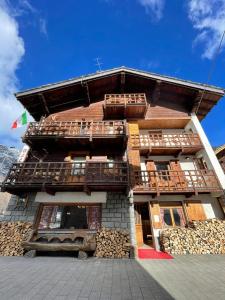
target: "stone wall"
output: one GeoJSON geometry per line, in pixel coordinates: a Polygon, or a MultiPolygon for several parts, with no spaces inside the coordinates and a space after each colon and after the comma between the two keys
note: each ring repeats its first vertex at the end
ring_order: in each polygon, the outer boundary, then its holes
{"type": "MultiPolygon", "coordinates": [[[[130,229],[129,202],[126,195],[121,193],[107,193],[107,202],[102,205],[102,226],[106,228],[123,229],[131,230],[130,229]]],[[[0,221],[24,221],[33,222],[37,210],[38,204],[34,202],[35,197],[35,193],[31,193],[29,197],[28,206],[25,208],[22,204],[16,206],[17,196],[11,196],[9,203],[4,216],[0,217],[0,221]]]]}
{"type": "Polygon", "coordinates": [[[38,205],[39,204],[34,202],[35,197],[35,193],[31,193],[30,195],[29,193],[29,198],[27,207],[24,206],[24,203],[21,202],[17,203],[17,199],[18,197],[14,195],[12,195],[9,201],[8,206],[3,216],[0,216],[0,221],[20,221],[33,222],[37,209],[38,205]]]}
{"type": "Polygon", "coordinates": [[[107,196],[107,202],[103,204],[102,205],[102,227],[109,228],[121,229],[125,229],[130,230],[130,226],[129,207],[129,203],[126,195],[125,194],[117,193],[108,193],[107,196]]]}

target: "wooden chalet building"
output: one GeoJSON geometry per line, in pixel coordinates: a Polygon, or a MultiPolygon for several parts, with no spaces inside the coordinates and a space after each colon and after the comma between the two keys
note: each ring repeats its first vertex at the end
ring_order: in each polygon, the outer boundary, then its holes
{"type": "Polygon", "coordinates": [[[215,153],[221,165],[224,172],[225,174],[225,144],[223,145],[222,145],[218,147],[215,149],[215,153]]]}
{"type": "Polygon", "coordinates": [[[2,190],[14,194],[6,215],[6,220],[33,220],[36,233],[27,245],[29,249],[50,250],[57,249],[72,250],[76,244],[77,249],[94,250],[94,234],[99,227],[129,229],[133,247],[140,247],[144,244],[159,249],[159,239],[160,231],[168,227],[185,226],[190,220],[203,220],[216,217],[220,218],[224,217],[219,201],[225,190],[225,175],[203,130],[200,122],[224,94],[224,90],[220,88],[127,68],[121,67],[16,93],[17,100],[29,111],[35,121],[29,124],[22,141],[31,147],[24,161],[13,164],[2,186],[2,190]]]}

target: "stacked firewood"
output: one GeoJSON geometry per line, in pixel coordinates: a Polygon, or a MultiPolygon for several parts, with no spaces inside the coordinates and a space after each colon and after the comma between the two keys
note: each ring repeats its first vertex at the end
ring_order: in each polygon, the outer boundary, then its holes
{"type": "Polygon", "coordinates": [[[96,250],[95,255],[96,257],[115,258],[129,258],[130,248],[130,239],[129,232],[125,230],[107,229],[103,228],[97,232],[96,239],[96,250]]]}
{"type": "Polygon", "coordinates": [[[31,232],[31,230],[32,224],[27,222],[21,222],[17,221],[19,222],[0,222],[0,256],[21,256],[24,254],[24,250],[21,245],[21,242],[26,239],[31,232]]]}
{"type": "Polygon", "coordinates": [[[195,221],[189,224],[188,228],[175,228],[167,229],[163,230],[161,234],[160,239],[162,250],[168,252],[172,254],[225,254],[225,221],[214,219],[210,220],[202,221],[195,221]]]}

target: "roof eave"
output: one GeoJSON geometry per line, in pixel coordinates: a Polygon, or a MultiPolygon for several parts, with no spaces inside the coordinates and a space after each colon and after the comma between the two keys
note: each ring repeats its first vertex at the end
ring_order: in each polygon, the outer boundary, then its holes
{"type": "Polygon", "coordinates": [[[174,84],[195,89],[204,90],[207,92],[217,94],[224,97],[225,90],[221,88],[192,82],[178,79],[170,77],[158,75],[159,74],[150,73],[137,70],[125,67],[121,67],[101,72],[68,80],[57,83],[50,84],[16,93],[15,95],[18,99],[22,97],[28,96],[34,94],[41,93],[46,91],[53,90],[78,83],[84,81],[94,80],[100,78],[121,72],[129,72],[135,75],[143,76],[143,77],[151,79],[160,80],[168,83],[169,84],[174,84]]]}

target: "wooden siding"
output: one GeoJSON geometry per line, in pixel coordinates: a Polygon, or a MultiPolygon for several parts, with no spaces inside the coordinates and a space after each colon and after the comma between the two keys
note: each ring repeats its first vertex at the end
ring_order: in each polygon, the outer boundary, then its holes
{"type": "MultiPolygon", "coordinates": [[[[78,107],[52,114],[47,117],[47,120],[62,121],[83,120],[81,119],[88,120],[104,120],[104,109],[103,111],[104,100],[100,98],[98,102],[92,103],[88,106],[84,106],[78,107]]],[[[151,105],[148,105],[146,114],[144,119],[158,118],[162,118],[164,117],[168,118],[172,118],[189,117],[189,112],[183,106],[173,103],[168,104],[166,101],[162,102],[151,103],[151,102],[148,98],[147,101],[151,105]]]]}
{"type": "Polygon", "coordinates": [[[48,121],[63,121],[82,120],[95,120],[99,121],[104,119],[104,115],[103,108],[104,101],[103,100],[98,102],[93,103],[88,106],[83,106],[67,110],[57,113],[49,115],[46,119],[48,121]]]}

